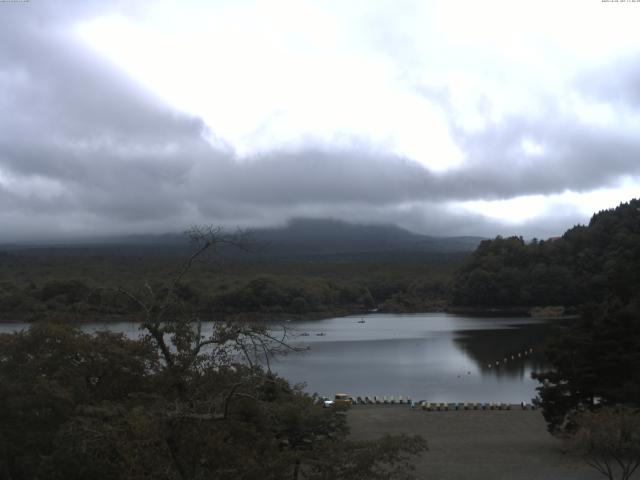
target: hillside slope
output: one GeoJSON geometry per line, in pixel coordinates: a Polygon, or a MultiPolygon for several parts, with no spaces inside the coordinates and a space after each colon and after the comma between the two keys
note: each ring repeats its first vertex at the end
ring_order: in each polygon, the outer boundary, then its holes
{"type": "Polygon", "coordinates": [[[497,307],[548,305],[576,306],[589,302],[600,302],[613,296],[626,304],[640,289],[640,200],[634,199],[615,208],[594,214],[587,226],[576,226],[568,230],[561,238],[544,241],[535,240],[527,243],[520,237],[501,238],[483,241],[457,272],[453,281],[451,295],[453,305],[497,307]]]}

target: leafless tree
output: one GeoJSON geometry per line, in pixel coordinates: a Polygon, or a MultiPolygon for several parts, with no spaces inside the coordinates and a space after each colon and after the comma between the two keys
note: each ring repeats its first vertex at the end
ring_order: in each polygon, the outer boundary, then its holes
{"type": "Polygon", "coordinates": [[[203,261],[221,247],[231,247],[249,251],[251,247],[248,234],[240,229],[233,233],[227,233],[221,227],[205,226],[194,226],[186,232],[192,244],[192,251],[176,273],[162,288],[153,288],[147,281],[137,293],[125,287],[118,287],[116,292],[129,298],[139,309],[142,316],[140,328],[149,335],[159,350],[167,368],[178,373],[184,372],[193,366],[203,351],[207,351],[210,356],[225,357],[225,361],[229,361],[229,355],[241,354],[249,365],[264,364],[270,370],[270,358],[276,355],[298,350],[287,342],[288,330],[283,326],[273,329],[261,324],[244,320],[240,318],[229,320],[217,320],[210,322],[211,330],[205,335],[201,318],[186,306],[178,294],[178,288],[186,278],[197,262],[203,261]]]}

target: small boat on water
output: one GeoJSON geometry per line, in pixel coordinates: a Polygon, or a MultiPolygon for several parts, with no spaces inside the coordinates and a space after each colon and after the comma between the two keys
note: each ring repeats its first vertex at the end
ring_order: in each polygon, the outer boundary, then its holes
{"type": "Polygon", "coordinates": [[[325,333],[323,332],[319,332],[321,333],[316,333],[316,336],[325,336],[325,333]]]}
{"type": "Polygon", "coordinates": [[[367,322],[363,319],[360,320],[356,323],[360,323],[362,324],[367,322]]]}

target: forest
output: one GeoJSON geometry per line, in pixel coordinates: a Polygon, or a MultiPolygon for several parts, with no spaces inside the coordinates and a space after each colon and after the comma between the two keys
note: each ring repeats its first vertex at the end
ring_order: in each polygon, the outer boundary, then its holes
{"type": "MultiPolygon", "coordinates": [[[[572,227],[560,237],[543,240],[512,237],[481,241],[473,253],[464,252],[387,251],[385,256],[369,252],[365,261],[353,250],[344,257],[288,255],[265,256],[259,253],[248,253],[241,257],[224,255],[194,266],[190,283],[182,286],[179,294],[192,303],[203,317],[230,316],[241,313],[258,318],[285,316],[296,318],[317,318],[376,310],[384,312],[420,312],[461,308],[499,308],[526,311],[533,307],[556,305],[574,313],[586,302],[601,302],[614,295],[626,304],[635,293],[640,280],[638,261],[640,238],[637,223],[637,200],[594,214],[588,225],[572,227]],[[415,261],[406,261],[409,254],[415,261]]],[[[59,248],[6,249],[0,252],[0,320],[29,320],[51,315],[68,317],[126,315],[137,308],[127,298],[114,293],[117,287],[131,287],[141,279],[152,285],[159,285],[179,267],[185,256],[181,249],[150,249],[83,248],[59,248]]]]}
{"type": "MultiPolygon", "coordinates": [[[[451,284],[451,299],[454,304],[487,307],[558,305],[572,308],[578,315],[578,320],[570,326],[559,324],[549,341],[545,352],[552,369],[533,374],[540,383],[538,400],[551,432],[555,434],[573,434],[584,429],[584,412],[603,410],[602,419],[624,407],[635,409],[640,405],[640,200],[634,199],[615,208],[594,214],[588,225],[571,227],[562,237],[545,241],[534,240],[526,243],[521,237],[501,238],[483,242],[458,270],[451,284]]],[[[612,432],[613,424],[608,420],[597,427],[612,432]]],[[[638,460],[637,450],[624,450],[625,456],[638,460]]]]}
{"type": "MultiPolygon", "coordinates": [[[[257,318],[320,318],[375,310],[389,312],[419,312],[441,310],[446,306],[450,279],[460,263],[480,243],[481,237],[432,237],[416,234],[394,226],[358,225],[332,220],[294,219],[284,227],[226,232],[242,239],[242,245],[216,245],[215,255],[192,265],[189,282],[182,285],[179,294],[190,301],[202,318],[227,317],[240,313],[257,318]]],[[[121,316],[134,312],[137,307],[129,299],[115,293],[118,288],[132,288],[142,281],[152,286],[159,286],[176,272],[191,252],[187,234],[116,237],[101,242],[53,245],[0,245],[0,321],[28,320],[51,316],[81,319],[85,316],[121,316]]]]}
{"type": "Polygon", "coordinates": [[[476,251],[468,257],[456,273],[450,285],[450,296],[452,304],[463,306],[490,306],[495,307],[561,305],[567,307],[575,307],[591,302],[601,302],[614,297],[627,304],[637,294],[640,283],[640,245],[639,200],[633,200],[614,209],[602,211],[593,215],[588,225],[573,227],[557,238],[526,241],[521,237],[497,238],[481,242],[476,251]]]}
{"type": "MultiPolygon", "coordinates": [[[[216,258],[194,264],[189,283],[181,286],[178,294],[189,300],[202,316],[207,318],[231,316],[240,313],[258,318],[319,318],[374,310],[393,312],[414,312],[443,310],[447,299],[447,285],[455,268],[463,258],[463,254],[425,257],[419,263],[356,261],[311,261],[255,258],[249,254],[246,259],[216,258]]],[[[147,255],[119,254],[115,251],[98,250],[87,254],[78,248],[61,252],[37,249],[3,252],[0,256],[0,321],[37,319],[51,316],[82,319],[87,316],[120,316],[132,313],[137,308],[129,299],[117,293],[117,287],[130,288],[142,281],[158,287],[179,268],[185,256],[181,251],[147,255]]]]}

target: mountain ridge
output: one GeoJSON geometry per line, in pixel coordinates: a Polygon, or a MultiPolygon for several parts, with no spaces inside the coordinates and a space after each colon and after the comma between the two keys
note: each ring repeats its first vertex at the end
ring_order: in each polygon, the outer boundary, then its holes
{"type": "MultiPolygon", "coordinates": [[[[383,257],[393,256],[394,252],[405,257],[409,252],[435,254],[439,253],[456,254],[472,252],[484,238],[471,236],[435,236],[419,234],[393,224],[353,223],[329,218],[317,219],[298,217],[289,220],[284,226],[266,227],[246,230],[252,251],[261,256],[284,258],[293,257],[359,256],[374,257],[379,254],[383,257]]],[[[68,250],[76,250],[95,251],[116,249],[125,252],[167,252],[189,248],[189,240],[185,234],[173,233],[145,234],[111,236],[87,240],[81,239],[49,244],[17,244],[0,246],[4,251],[19,250],[59,251],[68,250]]],[[[242,255],[224,247],[219,250],[224,255],[242,255]]]]}

